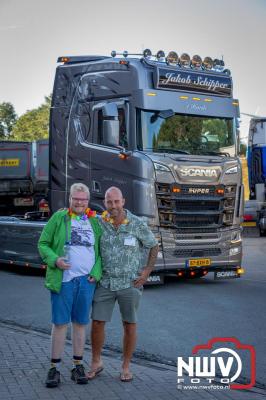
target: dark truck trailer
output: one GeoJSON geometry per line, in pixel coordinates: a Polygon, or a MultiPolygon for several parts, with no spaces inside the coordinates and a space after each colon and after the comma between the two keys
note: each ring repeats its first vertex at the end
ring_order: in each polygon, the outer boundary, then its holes
{"type": "Polygon", "coordinates": [[[33,201],[32,196],[33,192],[33,182],[32,178],[33,174],[32,151],[32,144],[28,142],[8,142],[0,141],[0,206],[1,214],[10,214],[14,213],[17,207],[33,207],[33,201]]]}
{"type": "Polygon", "coordinates": [[[34,170],[34,177],[33,179],[34,183],[35,203],[37,207],[38,201],[43,198],[47,199],[48,191],[49,169],[49,139],[42,139],[32,143],[35,149],[36,159],[34,170]]]}
{"type": "Polygon", "coordinates": [[[26,142],[4,141],[0,141],[0,215],[6,215],[19,214],[23,215],[28,211],[33,211],[38,209],[38,204],[41,199],[47,197],[48,187],[48,154],[49,144],[48,140],[41,140],[34,142],[26,142]]]}
{"type": "Polygon", "coordinates": [[[258,117],[253,117],[250,121],[248,140],[248,151],[247,153],[248,165],[249,187],[250,191],[249,200],[245,202],[244,217],[244,227],[248,234],[251,234],[257,236],[266,236],[266,118],[258,117]]]}
{"type": "MultiPolygon", "coordinates": [[[[56,72],[50,116],[49,204],[52,212],[68,205],[69,189],[74,182],[82,182],[89,186],[91,194],[90,207],[99,212],[103,211],[104,192],[111,186],[118,186],[125,195],[127,208],[147,221],[159,241],[160,251],[152,279],[155,283],[167,275],[194,277],[214,272],[216,278],[239,277],[241,273],[242,245],[240,224],[243,213],[243,191],[241,165],[238,155],[239,137],[237,122],[239,115],[239,106],[232,93],[232,80],[229,70],[224,69],[222,62],[209,60],[202,64],[194,64],[184,56],[171,63],[169,58],[149,56],[147,51],[143,57],[110,57],[100,56],[62,57],[56,72]]],[[[31,222],[27,227],[38,231],[40,227],[31,222]]],[[[14,257],[19,260],[19,253],[14,257]]]]}

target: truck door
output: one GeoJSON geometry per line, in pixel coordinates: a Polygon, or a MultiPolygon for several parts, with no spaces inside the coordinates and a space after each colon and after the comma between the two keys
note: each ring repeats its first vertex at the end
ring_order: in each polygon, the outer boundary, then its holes
{"type": "MultiPolygon", "coordinates": [[[[99,211],[104,209],[103,201],[105,192],[110,186],[116,186],[120,188],[125,196],[129,199],[132,189],[132,178],[130,178],[128,169],[130,162],[122,160],[119,156],[120,150],[115,148],[104,145],[103,134],[103,123],[105,118],[103,108],[104,107],[103,103],[96,103],[93,108],[93,144],[91,147],[91,176],[91,206],[99,211]]],[[[128,101],[120,101],[114,102],[118,110],[119,128],[119,145],[127,149],[128,147],[128,132],[129,110],[128,101]]]]}

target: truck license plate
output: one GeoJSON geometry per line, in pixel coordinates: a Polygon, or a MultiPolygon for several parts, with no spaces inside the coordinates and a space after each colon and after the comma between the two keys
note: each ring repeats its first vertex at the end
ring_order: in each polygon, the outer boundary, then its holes
{"type": "Polygon", "coordinates": [[[150,275],[148,278],[146,283],[144,284],[163,284],[164,282],[164,277],[160,275],[150,275]]]}
{"type": "Polygon", "coordinates": [[[25,198],[15,198],[14,201],[14,205],[17,206],[33,206],[34,204],[34,199],[31,197],[27,197],[25,198]]]}
{"type": "Polygon", "coordinates": [[[210,266],[211,264],[211,259],[191,259],[193,260],[189,260],[188,265],[190,267],[199,267],[210,266]]]}
{"type": "Polygon", "coordinates": [[[236,272],[238,271],[230,270],[232,271],[228,270],[230,271],[216,271],[214,275],[214,277],[216,280],[219,279],[225,279],[238,278],[241,276],[236,272]]]}

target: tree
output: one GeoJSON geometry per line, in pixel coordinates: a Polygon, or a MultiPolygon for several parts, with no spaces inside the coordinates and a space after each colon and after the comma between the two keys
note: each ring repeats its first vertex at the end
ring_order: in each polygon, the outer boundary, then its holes
{"type": "Polygon", "coordinates": [[[51,103],[51,96],[45,96],[45,102],[41,106],[35,109],[28,111],[24,114],[17,120],[16,124],[13,129],[12,133],[15,140],[30,141],[41,139],[48,138],[49,134],[49,115],[51,103]]]}
{"type": "Polygon", "coordinates": [[[194,152],[201,144],[202,119],[198,118],[189,118],[185,116],[177,115],[167,119],[161,124],[160,131],[157,137],[156,144],[159,147],[164,147],[181,150],[194,152]]]}
{"type": "Polygon", "coordinates": [[[0,138],[3,139],[7,139],[11,137],[12,129],[17,120],[17,117],[14,106],[9,102],[4,102],[0,104],[0,138]]]}
{"type": "Polygon", "coordinates": [[[240,155],[246,157],[247,149],[247,145],[244,143],[240,143],[240,155]]]}

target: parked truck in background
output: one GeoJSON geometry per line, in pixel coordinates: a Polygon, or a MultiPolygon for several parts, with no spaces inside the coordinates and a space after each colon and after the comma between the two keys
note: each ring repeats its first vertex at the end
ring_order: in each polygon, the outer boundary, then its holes
{"type": "MultiPolygon", "coordinates": [[[[179,57],[171,51],[166,58],[162,50],[154,57],[149,50],[145,50],[143,56],[124,53],[121,57],[114,52],[111,57],[102,56],[60,57],[55,79],[50,116],[49,204],[52,212],[59,208],[67,206],[70,186],[75,182],[82,182],[89,186],[91,194],[90,207],[101,213],[103,209],[104,193],[109,186],[118,186],[125,195],[127,208],[137,215],[145,218],[159,241],[160,249],[158,260],[151,280],[158,283],[167,275],[199,277],[213,271],[216,278],[239,277],[243,271],[241,267],[242,247],[240,222],[243,214],[243,191],[241,165],[238,156],[239,140],[237,126],[239,115],[239,103],[233,97],[231,72],[224,68],[224,62],[207,57],[202,61],[198,55],[190,59],[187,53],[179,57]]],[[[16,262],[37,265],[42,264],[36,253],[36,241],[45,222],[10,220],[0,220],[1,235],[5,236],[5,250],[1,252],[0,259],[9,262],[11,255],[16,262]],[[19,234],[24,244],[23,256],[17,252],[12,244],[19,234]]]]}
{"type": "Polygon", "coordinates": [[[260,235],[265,235],[266,231],[266,118],[258,118],[254,117],[250,121],[248,140],[248,165],[249,183],[250,193],[249,200],[245,202],[244,222],[245,226],[254,226],[258,231],[260,235]]]}
{"type": "Polygon", "coordinates": [[[38,210],[39,202],[43,199],[47,199],[48,189],[48,167],[49,163],[48,156],[49,144],[48,140],[38,140],[34,142],[10,141],[0,141],[0,215],[12,215],[16,214],[23,215],[27,212],[38,210]]]}

